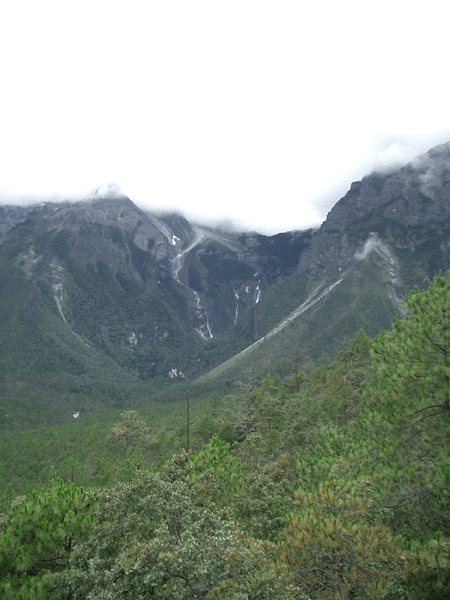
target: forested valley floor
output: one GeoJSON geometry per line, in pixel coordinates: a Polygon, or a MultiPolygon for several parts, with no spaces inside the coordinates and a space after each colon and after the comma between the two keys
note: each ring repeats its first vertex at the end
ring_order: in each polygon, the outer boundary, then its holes
{"type": "Polygon", "coordinates": [[[409,316],[395,319],[390,330],[370,340],[362,330],[331,360],[314,364],[297,348],[286,359],[287,376],[250,371],[233,389],[197,398],[192,390],[185,392],[181,403],[127,403],[127,409],[76,415],[69,423],[2,433],[0,448],[3,460],[0,514],[0,597],[10,600],[193,599],[353,599],[429,600],[450,598],[450,460],[450,273],[437,275],[427,291],[413,290],[404,301],[409,316]]]}

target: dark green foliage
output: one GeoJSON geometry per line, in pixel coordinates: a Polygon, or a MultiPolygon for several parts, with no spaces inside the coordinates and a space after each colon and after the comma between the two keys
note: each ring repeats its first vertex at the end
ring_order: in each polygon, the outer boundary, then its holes
{"type": "Polygon", "coordinates": [[[166,217],[160,229],[128,200],[28,207],[8,215],[17,224],[0,235],[0,595],[8,600],[147,597],[188,598],[302,598],[294,582],[313,598],[432,600],[449,596],[450,550],[449,487],[450,275],[439,275],[426,292],[417,289],[404,300],[410,316],[392,319],[402,307],[398,299],[414,285],[425,288],[435,271],[450,268],[446,180],[435,197],[425,195],[419,174],[408,166],[385,187],[389,174],[374,174],[353,185],[317,232],[292,232],[269,237],[256,234],[235,234],[195,228],[179,217],[166,217]],[[195,329],[207,316],[215,338],[206,342],[195,329]],[[190,404],[189,422],[184,408],[187,396],[190,404]]]}
{"type": "Polygon", "coordinates": [[[270,365],[283,373],[281,361],[274,367],[272,356],[286,358],[301,343],[302,351],[311,359],[317,361],[325,348],[329,356],[333,356],[340,348],[343,341],[352,337],[359,329],[363,329],[372,337],[382,329],[388,328],[398,308],[386,294],[385,289],[388,285],[388,275],[384,268],[380,268],[381,258],[372,253],[366,260],[358,263],[341,278],[335,277],[336,285],[330,293],[315,301],[327,288],[318,285],[316,290],[308,289],[306,276],[302,273],[296,273],[271,290],[256,306],[251,309],[252,337],[249,346],[259,340],[264,339],[244,354],[235,356],[204,376],[204,380],[227,378],[238,378],[254,364],[261,372],[270,365]],[[275,307],[284,305],[294,315],[296,310],[299,316],[284,320],[284,325],[275,335],[268,335],[276,325],[280,325],[275,307]],[[305,303],[308,308],[303,311],[301,303],[305,303]]]}
{"type": "Polygon", "coordinates": [[[394,536],[389,528],[380,523],[374,525],[368,521],[371,499],[364,495],[364,481],[352,481],[353,477],[345,477],[346,465],[339,461],[330,479],[322,479],[317,490],[308,493],[301,489],[296,492],[296,508],[288,517],[282,556],[291,567],[292,579],[302,585],[310,598],[318,600],[385,598],[396,584],[400,584],[415,568],[414,561],[405,559],[401,538],[394,536]]]}
{"type": "Polygon", "coordinates": [[[198,271],[195,267],[193,263],[191,263],[188,268],[188,286],[192,289],[198,291],[203,291],[203,287],[200,275],[198,271]]]}
{"type": "Polygon", "coordinates": [[[68,259],[71,251],[71,246],[70,242],[71,236],[69,232],[65,230],[59,230],[51,237],[50,246],[55,253],[58,258],[63,260],[68,259]]]}
{"type": "MultiPolygon", "coordinates": [[[[12,553],[3,567],[3,585],[13,599],[19,587],[27,600],[34,592],[58,597],[84,598],[93,594],[121,598],[124,592],[142,595],[151,582],[160,597],[214,597],[235,598],[238,591],[250,598],[302,597],[297,585],[312,598],[399,598],[413,600],[447,597],[450,529],[448,518],[447,402],[446,342],[450,275],[438,277],[427,292],[414,291],[405,301],[411,313],[407,319],[394,321],[393,331],[379,336],[373,345],[362,329],[329,363],[316,366],[298,350],[290,362],[292,373],[285,378],[267,373],[261,380],[252,370],[238,386],[239,395],[224,397],[215,392],[199,404],[192,400],[191,444],[199,450],[173,456],[160,473],[141,472],[131,455],[139,447],[137,459],[147,470],[166,451],[168,455],[185,443],[184,415],[155,422],[156,413],[128,411],[123,423],[105,428],[114,442],[127,441],[122,451],[129,456],[113,470],[117,483],[87,496],[97,504],[96,522],[86,521],[69,556],[69,570],[35,568],[28,562],[19,573],[12,553]],[[215,436],[205,446],[201,444],[219,432],[236,435],[234,446],[215,436]]],[[[69,456],[57,469],[69,481],[88,478],[87,461],[69,456]]],[[[17,520],[18,531],[24,531],[25,522],[17,520]]],[[[61,556],[68,556],[61,542],[61,556]]],[[[170,406],[160,406],[160,415],[170,406]]]]}
{"type": "Polygon", "coordinates": [[[47,587],[56,599],[68,594],[74,599],[107,594],[112,598],[121,598],[131,593],[135,597],[148,597],[190,599],[205,597],[237,598],[238,592],[248,598],[289,598],[295,589],[285,585],[280,576],[283,569],[274,564],[272,558],[274,547],[267,543],[252,538],[238,527],[229,513],[220,509],[208,499],[211,491],[217,489],[217,480],[205,478],[189,488],[184,481],[183,467],[174,478],[174,462],[186,463],[181,456],[181,461],[172,460],[161,475],[151,475],[141,472],[131,483],[93,494],[97,503],[98,525],[93,525],[87,542],[77,547],[72,554],[70,571],[47,578],[47,587]]]}
{"type": "Polygon", "coordinates": [[[380,377],[378,383],[367,390],[368,399],[360,424],[362,434],[377,445],[376,465],[370,465],[386,483],[390,478],[388,502],[393,511],[392,520],[395,528],[411,538],[422,536],[429,540],[437,529],[450,536],[448,483],[450,475],[447,449],[449,442],[449,380],[450,366],[448,353],[450,342],[450,273],[436,277],[425,292],[415,290],[404,300],[410,314],[403,320],[395,319],[392,333],[378,336],[373,348],[380,377]]]}

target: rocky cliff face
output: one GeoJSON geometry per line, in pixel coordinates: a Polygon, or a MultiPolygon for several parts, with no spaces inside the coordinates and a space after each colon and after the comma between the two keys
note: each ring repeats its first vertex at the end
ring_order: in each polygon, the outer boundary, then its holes
{"type": "Polygon", "coordinates": [[[424,285],[429,278],[429,272],[440,268],[445,270],[450,267],[446,252],[450,245],[450,142],[431,150],[395,172],[389,173],[374,173],[352,184],[347,194],[332,208],[325,221],[316,233],[309,248],[302,255],[298,268],[316,276],[330,275],[337,270],[343,269],[351,263],[371,234],[376,234],[394,253],[398,253],[405,262],[403,269],[405,290],[414,285],[424,285]]]}
{"type": "Polygon", "coordinates": [[[9,206],[0,206],[0,243],[6,234],[12,229],[19,223],[24,221],[27,217],[29,210],[27,207],[9,206]]]}

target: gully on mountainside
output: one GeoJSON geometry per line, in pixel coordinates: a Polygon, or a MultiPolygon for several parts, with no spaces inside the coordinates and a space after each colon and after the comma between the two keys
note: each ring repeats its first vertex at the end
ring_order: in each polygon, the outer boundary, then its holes
{"type": "Polygon", "coordinates": [[[183,257],[206,238],[206,233],[200,228],[196,226],[192,226],[195,234],[193,241],[172,260],[172,274],[175,280],[181,285],[187,289],[193,294],[197,309],[196,311],[198,323],[195,328],[201,337],[206,340],[214,338],[209,323],[209,318],[208,313],[204,305],[201,304],[201,300],[198,292],[190,288],[179,280],[179,273],[183,265],[183,257]]]}
{"type": "Polygon", "coordinates": [[[402,315],[406,315],[407,311],[401,299],[397,293],[397,286],[398,276],[395,269],[395,260],[391,253],[385,244],[383,244],[376,233],[371,233],[364,245],[362,252],[356,252],[354,256],[358,260],[363,260],[367,258],[372,250],[374,251],[382,258],[386,265],[390,279],[390,287],[388,291],[388,295],[394,302],[402,315]]]}

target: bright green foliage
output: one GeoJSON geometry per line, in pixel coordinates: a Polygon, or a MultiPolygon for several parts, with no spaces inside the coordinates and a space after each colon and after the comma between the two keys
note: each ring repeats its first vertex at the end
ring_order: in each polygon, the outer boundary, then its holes
{"type": "Polygon", "coordinates": [[[240,461],[237,455],[231,452],[229,444],[214,436],[203,449],[193,454],[190,459],[187,470],[187,480],[191,488],[195,484],[201,482],[202,477],[205,473],[210,472],[219,484],[216,495],[214,499],[217,504],[221,506],[229,505],[243,485],[240,461]]]}
{"type": "Polygon", "coordinates": [[[6,516],[4,528],[0,538],[0,589],[6,597],[16,598],[15,594],[24,587],[33,588],[34,580],[29,578],[39,577],[47,571],[54,572],[62,570],[67,566],[71,552],[86,536],[88,530],[94,519],[92,500],[82,488],[76,487],[71,483],[65,483],[57,479],[51,488],[40,494],[33,492],[27,497],[18,498],[6,516]]]}
{"type": "Polygon", "coordinates": [[[267,464],[260,469],[243,474],[241,470],[241,462],[236,453],[230,451],[229,444],[213,437],[204,448],[191,456],[186,469],[186,479],[190,488],[198,495],[202,489],[206,490],[209,498],[222,507],[228,506],[243,528],[256,538],[274,540],[278,539],[284,525],[286,511],[292,506],[293,496],[292,480],[296,477],[295,470],[285,455],[275,462],[267,464]]]}
{"type": "Polygon", "coordinates": [[[387,527],[381,524],[373,525],[368,520],[371,500],[360,492],[365,483],[348,480],[348,467],[340,460],[331,474],[332,478],[322,481],[315,492],[300,490],[296,493],[297,511],[288,517],[282,559],[292,566],[292,576],[297,585],[303,588],[311,599],[330,600],[346,600],[350,598],[383,598],[395,582],[401,580],[415,569],[414,562],[407,557],[400,539],[395,537],[387,527]]]}

